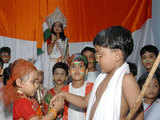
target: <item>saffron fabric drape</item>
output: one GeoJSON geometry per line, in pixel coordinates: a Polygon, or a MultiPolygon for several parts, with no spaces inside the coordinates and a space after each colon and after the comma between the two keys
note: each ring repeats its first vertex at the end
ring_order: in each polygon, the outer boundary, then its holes
{"type": "Polygon", "coordinates": [[[66,34],[70,41],[68,42],[82,42],[91,41],[97,33],[101,30],[113,25],[122,25],[127,28],[131,30],[132,32],[141,27],[145,22],[149,18],[151,18],[151,12],[152,0],[1,0],[0,7],[0,35],[9,37],[32,41],[37,41],[37,48],[41,48],[43,41],[43,34],[42,25],[45,20],[46,16],[54,12],[57,6],[62,12],[67,20],[67,26],[65,30],[66,34]]]}

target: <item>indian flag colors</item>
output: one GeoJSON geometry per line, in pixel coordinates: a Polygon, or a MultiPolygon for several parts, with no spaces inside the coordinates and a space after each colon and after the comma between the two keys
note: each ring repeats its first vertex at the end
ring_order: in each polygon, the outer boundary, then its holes
{"type": "Polygon", "coordinates": [[[12,51],[12,60],[21,57],[28,59],[34,57],[36,58],[37,52],[37,48],[41,50],[44,40],[44,33],[48,32],[49,34],[49,30],[44,24],[47,16],[53,13],[56,8],[59,8],[62,13],[63,13],[67,20],[67,25],[65,29],[65,33],[68,39],[69,37],[70,49],[70,53],[79,52],[84,46],[88,45],[92,45],[92,41],[95,35],[101,30],[114,25],[121,25],[131,30],[132,31],[135,44],[134,52],[129,59],[139,64],[139,50],[143,45],[148,44],[154,44],[154,41],[151,28],[152,20],[151,10],[152,4],[152,0],[2,0],[0,6],[0,47],[5,46],[11,47],[12,51]]]}

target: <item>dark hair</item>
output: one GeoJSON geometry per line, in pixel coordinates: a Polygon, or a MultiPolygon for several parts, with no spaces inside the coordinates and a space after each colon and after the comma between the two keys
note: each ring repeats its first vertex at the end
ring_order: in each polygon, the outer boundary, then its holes
{"type": "Polygon", "coordinates": [[[1,57],[0,59],[0,66],[3,70],[3,68],[4,63],[1,57]]]}
{"type": "Polygon", "coordinates": [[[0,54],[5,52],[9,54],[10,56],[11,52],[11,49],[8,47],[2,47],[0,50],[0,54]]]}
{"type": "Polygon", "coordinates": [[[137,65],[135,63],[127,62],[129,66],[130,70],[130,71],[133,75],[134,76],[138,75],[137,74],[137,65]]]}
{"type": "Polygon", "coordinates": [[[4,85],[6,85],[8,80],[9,80],[11,73],[11,64],[6,68],[4,69],[3,76],[3,81],[4,85]]]}
{"type": "Polygon", "coordinates": [[[99,33],[98,33],[93,42],[94,45],[97,45],[103,47],[109,47],[111,49],[120,49],[122,52],[124,56],[124,60],[126,60],[128,56],[132,53],[133,49],[133,45],[134,45],[131,33],[130,31],[120,26],[113,26],[108,28],[104,30],[103,30],[99,33]]]}
{"type": "MultiPolygon", "coordinates": [[[[149,74],[150,73],[146,74],[142,77],[140,77],[142,78],[138,80],[138,84],[141,90],[143,86],[149,74]]],[[[158,82],[160,88],[160,75],[158,74],[154,74],[153,78],[156,78],[158,82]]],[[[160,98],[160,93],[159,91],[158,97],[160,98]]]]}
{"type": "MultiPolygon", "coordinates": [[[[64,33],[63,25],[64,24],[60,23],[60,27],[62,30],[62,32],[60,32],[60,37],[64,42],[66,38],[66,37],[64,33]]],[[[56,23],[57,22],[53,23],[52,27],[51,28],[51,33],[55,35],[56,37],[56,34],[54,30],[54,27],[56,23]]]]}
{"type": "Polygon", "coordinates": [[[68,74],[68,70],[69,68],[67,64],[62,62],[60,62],[56,63],[53,67],[52,72],[53,75],[55,71],[58,67],[59,68],[64,69],[64,70],[66,73],[67,76],[68,74]]]}
{"type": "Polygon", "coordinates": [[[89,51],[95,54],[96,52],[94,48],[90,47],[85,47],[81,52],[81,54],[82,56],[85,51],[89,51]]]}
{"type": "Polygon", "coordinates": [[[141,56],[147,51],[155,54],[156,58],[157,57],[159,52],[158,48],[153,45],[147,45],[143,47],[140,51],[140,56],[141,56]]]}

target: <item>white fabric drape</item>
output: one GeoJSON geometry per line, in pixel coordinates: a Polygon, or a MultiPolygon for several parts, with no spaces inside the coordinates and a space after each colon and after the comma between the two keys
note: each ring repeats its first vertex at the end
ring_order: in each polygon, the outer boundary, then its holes
{"type": "MultiPolygon", "coordinates": [[[[123,78],[125,74],[129,73],[129,67],[127,63],[124,63],[122,66],[117,69],[112,77],[109,82],[107,86],[107,87],[102,95],[100,100],[95,111],[93,118],[93,120],[119,120],[120,118],[120,112],[121,102],[122,88],[122,84],[123,78]]],[[[88,104],[86,120],[90,120],[90,112],[94,103],[96,99],[96,91],[101,82],[107,77],[107,74],[103,73],[101,73],[97,78],[94,84],[94,86],[90,95],[90,98],[88,104]]]]}

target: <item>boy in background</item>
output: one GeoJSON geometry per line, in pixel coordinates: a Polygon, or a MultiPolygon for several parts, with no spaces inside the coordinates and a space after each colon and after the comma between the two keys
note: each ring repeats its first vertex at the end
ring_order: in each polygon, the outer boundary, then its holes
{"type": "Polygon", "coordinates": [[[7,68],[9,66],[11,57],[11,49],[8,47],[2,47],[0,50],[0,56],[4,62],[4,64],[3,69],[7,68]]]}
{"type": "MultiPolygon", "coordinates": [[[[141,60],[142,64],[144,67],[146,71],[146,72],[143,73],[138,80],[138,81],[142,81],[140,80],[142,79],[147,76],[148,76],[148,74],[152,68],[153,65],[157,57],[159,52],[158,48],[153,45],[147,45],[143,47],[140,51],[141,60]]],[[[159,67],[158,67],[155,73],[156,74],[160,74],[160,70],[159,67]]]]}
{"type": "Polygon", "coordinates": [[[87,81],[89,82],[93,82],[93,84],[99,74],[99,71],[97,71],[96,66],[96,59],[95,54],[96,52],[94,48],[90,47],[86,47],[81,51],[81,55],[83,55],[87,58],[88,62],[88,68],[87,81]]]}
{"type": "MultiPolygon", "coordinates": [[[[87,58],[85,56],[79,55],[75,55],[71,62],[69,70],[72,81],[69,85],[65,86],[64,89],[68,91],[66,92],[74,95],[85,96],[86,96],[90,93],[93,85],[93,83],[88,83],[90,82],[85,81],[85,77],[88,71],[87,70],[87,64],[88,66],[87,58]]],[[[63,120],[84,120],[85,118],[86,109],[78,107],[70,103],[68,103],[64,108],[63,120]]]]}

